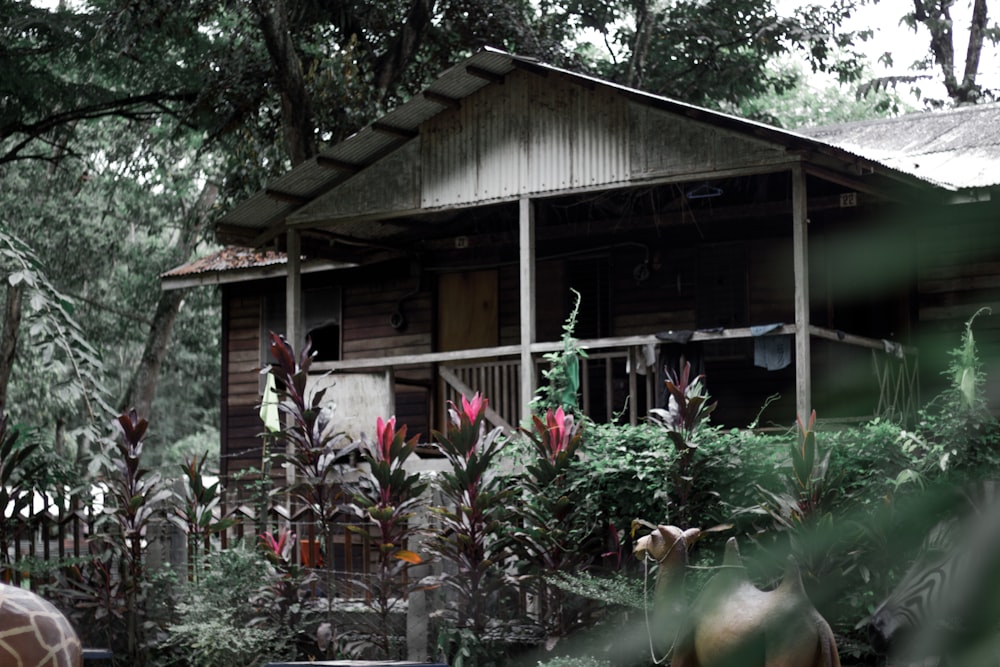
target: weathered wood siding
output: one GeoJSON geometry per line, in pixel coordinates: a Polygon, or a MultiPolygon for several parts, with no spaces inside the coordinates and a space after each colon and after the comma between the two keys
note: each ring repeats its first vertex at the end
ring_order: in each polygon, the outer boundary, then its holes
{"type": "Polygon", "coordinates": [[[647,334],[670,330],[693,329],[695,325],[695,308],[697,292],[696,253],[695,248],[671,246],[655,249],[647,280],[636,280],[635,269],[645,257],[634,249],[618,250],[615,255],[610,276],[611,286],[611,311],[613,335],[625,336],[647,334]]]}
{"type": "MultiPolygon", "coordinates": [[[[365,358],[427,353],[432,351],[433,339],[433,293],[428,285],[417,285],[414,278],[403,277],[379,279],[369,283],[355,278],[343,285],[342,330],[344,359],[365,358]],[[394,313],[400,313],[405,319],[405,325],[398,330],[391,327],[390,319],[394,313]]],[[[398,422],[407,424],[411,435],[421,433],[424,441],[429,440],[431,400],[435,379],[430,366],[421,366],[396,370],[396,415],[398,422]]]]}
{"type": "Polygon", "coordinates": [[[342,325],[343,359],[378,357],[426,353],[432,351],[432,327],[431,292],[425,289],[413,295],[414,286],[403,282],[386,280],[367,284],[350,283],[343,286],[342,325]],[[405,319],[405,326],[397,330],[390,325],[390,318],[398,311],[405,319]]]}
{"type": "MultiPolygon", "coordinates": [[[[341,316],[342,358],[373,358],[396,355],[432,352],[432,292],[425,286],[418,290],[415,278],[395,275],[373,281],[370,274],[353,276],[344,270],[306,276],[309,288],[339,284],[342,297],[341,316]],[[399,329],[393,328],[390,321],[394,313],[402,313],[406,324],[399,329]]],[[[283,281],[271,280],[226,287],[223,292],[225,345],[223,365],[224,410],[222,417],[223,459],[221,472],[225,475],[251,466],[259,468],[261,463],[263,427],[259,417],[262,383],[259,372],[263,364],[262,323],[265,295],[279,292],[283,281]]],[[[396,372],[395,412],[398,422],[408,424],[411,434],[421,433],[426,440],[431,432],[429,419],[434,383],[431,367],[404,368],[396,372]]],[[[376,428],[374,423],[360,429],[370,433],[376,428]]]]}
{"type": "Polygon", "coordinates": [[[222,451],[221,472],[225,477],[235,471],[253,467],[260,468],[262,448],[261,433],[263,429],[259,416],[261,352],[261,325],[262,301],[259,293],[253,289],[253,283],[224,288],[223,293],[224,340],[223,372],[222,451]]]}

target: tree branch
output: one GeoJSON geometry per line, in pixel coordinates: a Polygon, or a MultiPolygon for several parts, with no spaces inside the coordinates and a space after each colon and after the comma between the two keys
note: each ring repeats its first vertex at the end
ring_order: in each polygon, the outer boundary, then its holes
{"type": "Polygon", "coordinates": [[[392,87],[401,75],[407,64],[411,63],[433,14],[435,0],[414,0],[406,20],[384,54],[377,60],[375,68],[375,86],[379,93],[379,99],[384,100],[392,87]]]}
{"type": "Polygon", "coordinates": [[[305,83],[301,61],[294,47],[289,28],[287,9],[284,0],[257,0],[254,4],[267,48],[271,58],[277,85],[281,93],[282,120],[286,150],[293,166],[301,163],[316,154],[315,130],[310,96],[305,83]]]}
{"type": "Polygon", "coordinates": [[[64,112],[53,114],[35,122],[27,123],[17,121],[0,126],[0,141],[19,135],[26,135],[0,155],[0,164],[11,162],[26,158],[20,154],[27,146],[47,133],[59,127],[84,120],[92,120],[109,117],[120,117],[128,120],[141,121],[156,117],[158,113],[149,107],[154,107],[161,112],[165,111],[172,113],[164,103],[169,102],[190,102],[196,99],[197,94],[186,92],[170,93],[163,91],[158,91],[136,96],[131,96],[78,107],[64,112]]]}
{"type": "Polygon", "coordinates": [[[636,20],[635,34],[625,79],[625,85],[635,88],[641,87],[645,68],[645,63],[649,48],[649,41],[655,20],[654,15],[649,6],[648,0],[638,0],[635,4],[636,20]]]}

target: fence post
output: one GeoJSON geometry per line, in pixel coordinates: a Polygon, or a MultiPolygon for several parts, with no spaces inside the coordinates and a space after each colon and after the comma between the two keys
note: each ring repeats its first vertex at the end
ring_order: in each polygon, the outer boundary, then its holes
{"type": "Polygon", "coordinates": [[[168,569],[172,570],[179,580],[185,580],[187,576],[187,541],[186,537],[179,527],[169,520],[158,518],[150,521],[147,530],[148,546],[146,552],[146,566],[150,573],[168,569]]]}
{"type": "MultiPolygon", "coordinates": [[[[414,662],[426,662],[429,657],[429,635],[430,631],[429,620],[430,613],[426,591],[419,589],[408,591],[406,611],[406,634],[407,660],[414,662]]],[[[423,511],[417,512],[412,519],[419,529],[430,529],[434,520],[427,508],[439,503],[434,490],[434,484],[430,484],[423,494],[423,511]]],[[[408,577],[413,581],[419,581],[433,572],[432,568],[426,561],[409,568],[408,577]]],[[[409,549],[422,554],[424,539],[419,530],[410,540],[409,549]]],[[[441,563],[436,563],[434,569],[440,573],[441,563]]]]}

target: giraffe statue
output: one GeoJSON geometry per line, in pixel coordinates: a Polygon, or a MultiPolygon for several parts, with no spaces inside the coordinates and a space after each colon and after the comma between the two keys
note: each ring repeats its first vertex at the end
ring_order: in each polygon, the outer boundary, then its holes
{"type": "Polygon", "coordinates": [[[15,586],[0,584],[0,665],[7,667],[82,667],[82,653],[81,644],[76,633],[64,615],[50,603],[32,592],[15,586]]]}

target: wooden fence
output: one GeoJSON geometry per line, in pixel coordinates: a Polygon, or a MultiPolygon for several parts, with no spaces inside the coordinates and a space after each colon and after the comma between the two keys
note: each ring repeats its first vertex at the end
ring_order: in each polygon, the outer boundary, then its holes
{"type": "Polygon", "coordinates": [[[0,576],[5,581],[19,584],[29,577],[33,568],[39,563],[65,562],[90,556],[90,537],[96,533],[96,527],[100,513],[93,503],[87,503],[79,497],[55,496],[40,493],[34,495],[33,502],[19,516],[0,516],[0,576]]]}
{"type": "MultiPolygon", "coordinates": [[[[362,524],[349,515],[341,514],[328,521],[326,534],[308,506],[292,510],[277,502],[268,503],[262,511],[234,495],[215,510],[216,518],[230,517],[236,522],[225,531],[211,538],[211,548],[227,548],[241,544],[255,545],[264,531],[277,535],[282,529],[294,535],[289,558],[293,564],[319,571],[330,571],[336,584],[336,596],[350,599],[364,594],[356,582],[370,574],[376,554],[366,531],[357,531],[362,524]]],[[[17,516],[0,517],[0,579],[9,583],[34,586],[38,583],[32,575],[47,568],[104,556],[100,541],[94,539],[101,529],[99,523],[102,513],[103,493],[96,488],[92,497],[56,497],[36,493],[33,503],[17,516]]],[[[157,550],[156,563],[168,562],[182,568],[190,553],[204,549],[204,544],[186,540],[178,526],[161,520],[146,533],[146,556],[157,550]]]]}

